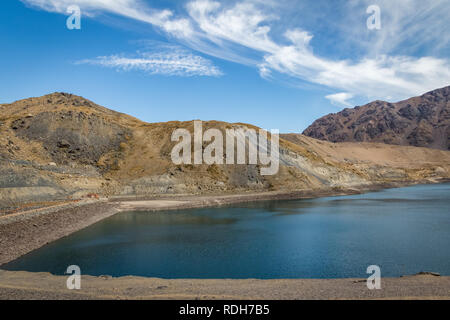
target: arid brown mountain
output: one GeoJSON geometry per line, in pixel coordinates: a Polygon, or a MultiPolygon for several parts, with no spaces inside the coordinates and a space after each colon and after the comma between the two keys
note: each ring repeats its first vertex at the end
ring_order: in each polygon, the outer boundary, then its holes
{"type": "MultiPolygon", "coordinates": [[[[338,145],[298,135],[283,135],[280,140],[280,168],[278,174],[271,176],[261,176],[259,165],[175,165],[171,159],[171,151],[176,143],[170,140],[174,130],[183,128],[193,132],[194,126],[193,122],[146,123],[130,116],[107,109],[81,97],[64,93],[55,93],[41,97],[25,99],[9,104],[0,105],[0,208],[10,208],[20,204],[83,198],[92,193],[102,196],[149,196],[164,194],[234,193],[252,191],[287,190],[285,191],[342,188],[355,188],[376,183],[427,181],[450,177],[450,152],[420,148],[389,146],[378,144],[350,144],[338,145]]],[[[215,128],[223,131],[233,128],[256,128],[250,125],[210,121],[203,123],[204,129],[215,128]]]]}
{"type": "Polygon", "coordinates": [[[375,101],[364,106],[351,109],[346,109],[336,114],[330,114],[316,121],[302,133],[313,138],[334,142],[377,142],[389,144],[425,147],[444,150],[450,150],[450,86],[444,88],[432,91],[421,96],[396,103],[390,103],[382,101],[375,101]]]}

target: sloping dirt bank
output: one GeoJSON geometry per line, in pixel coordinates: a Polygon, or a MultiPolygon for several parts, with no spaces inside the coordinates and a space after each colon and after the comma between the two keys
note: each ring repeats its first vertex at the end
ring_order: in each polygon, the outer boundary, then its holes
{"type": "Polygon", "coordinates": [[[114,203],[100,202],[96,203],[88,202],[78,205],[66,206],[62,208],[50,208],[27,211],[4,216],[0,216],[0,266],[49,243],[78,231],[91,225],[120,211],[114,203]]]}
{"type": "Polygon", "coordinates": [[[144,299],[201,300],[226,299],[263,300],[272,299],[276,300],[361,299],[450,299],[450,277],[440,277],[429,275],[421,275],[398,278],[382,278],[380,290],[369,290],[366,285],[366,280],[358,279],[325,279],[321,280],[311,279],[267,280],[190,280],[186,279],[172,280],[132,277],[117,278],[82,276],[80,290],[68,290],[66,286],[67,277],[61,276],[55,276],[45,273],[9,272],[0,270],[0,299],[144,299]]]}

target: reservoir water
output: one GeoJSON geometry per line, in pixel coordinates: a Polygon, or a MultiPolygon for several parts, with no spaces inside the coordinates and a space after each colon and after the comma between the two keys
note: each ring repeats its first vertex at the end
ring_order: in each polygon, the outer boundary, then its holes
{"type": "Polygon", "coordinates": [[[382,277],[394,277],[426,271],[431,271],[450,276],[450,184],[435,185],[423,185],[397,189],[390,189],[361,195],[332,197],[308,200],[262,202],[228,207],[159,212],[129,212],[116,215],[28,254],[0,268],[4,269],[54,273],[62,276],[69,265],[79,265],[82,274],[122,276],[130,275],[165,278],[330,278],[367,277],[366,270],[369,265],[380,265],[382,277]]]}

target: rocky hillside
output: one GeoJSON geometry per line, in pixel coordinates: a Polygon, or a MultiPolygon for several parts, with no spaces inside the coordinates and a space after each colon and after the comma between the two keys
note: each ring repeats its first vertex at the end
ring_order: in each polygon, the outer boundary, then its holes
{"type": "MultiPolygon", "coordinates": [[[[426,149],[377,145],[343,147],[298,135],[289,135],[280,139],[280,170],[275,176],[261,176],[259,165],[174,165],[169,154],[176,143],[171,141],[171,134],[175,129],[184,128],[193,133],[194,126],[192,122],[146,123],[132,117],[105,108],[78,96],[62,93],[54,93],[43,97],[26,99],[9,104],[0,105],[0,208],[13,207],[19,204],[83,198],[92,193],[102,196],[145,196],[161,194],[235,193],[249,191],[288,190],[349,187],[395,181],[417,181],[450,177],[450,152],[426,149]],[[374,150],[383,157],[376,161],[371,154],[374,150]]],[[[223,131],[230,128],[255,128],[250,125],[211,121],[204,123],[204,130],[215,128],[223,131]]]]}
{"type": "Polygon", "coordinates": [[[336,114],[330,114],[318,120],[305,130],[303,134],[318,139],[334,142],[379,142],[388,144],[426,147],[444,150],[450,150],[450,86],[433,91],[420,96],[396,103],[390,103],[382,101],[375,101],[364,106],[351,109],[346,109],[336,114]]]}

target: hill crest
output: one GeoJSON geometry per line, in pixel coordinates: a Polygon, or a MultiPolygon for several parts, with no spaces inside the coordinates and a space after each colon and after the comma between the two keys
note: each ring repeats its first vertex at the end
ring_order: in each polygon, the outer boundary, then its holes
{"type": "Polygon", "coordinates": [[[375,101],[363,106],[359,106],[352,109],[348,108],[338,113],[327,115],[317,120],[302,133],[307,136],[318,139],[333,142],[375,142],[398,145],[424,147],[445,150],[450,150],[450,85],[424,94],[421,96],[412,98],[395,103],[391,103],[383,101],[375,101]]]}

